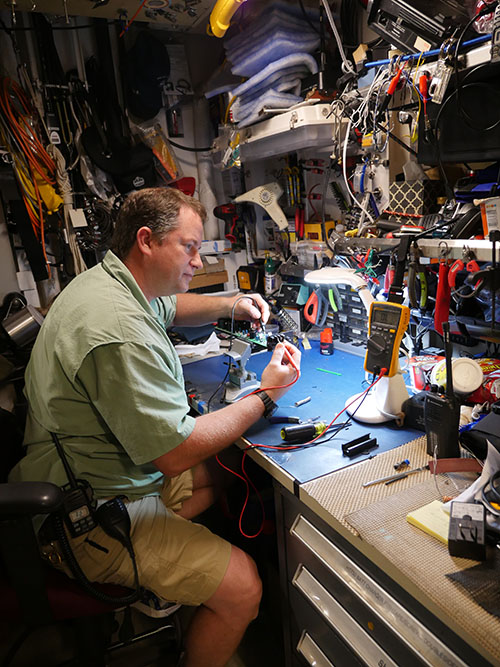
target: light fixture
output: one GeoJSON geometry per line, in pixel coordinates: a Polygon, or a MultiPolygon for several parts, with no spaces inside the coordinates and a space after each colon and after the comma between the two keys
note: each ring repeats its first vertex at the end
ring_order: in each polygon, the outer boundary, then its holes
{"type": "MultiPolygon", "coordinates": [[[[366,423],[383,423],[399,417],[401,412],[403,402],[409,397],[400,368],[392,377],[382,377],[368,393],[361,392],[347,399],[345,405],[347,413],[359,421],[366,423]]],[[[363,277],[352,269],[341,267],[322,267],[324,268],[308,272],[303,279],[308,283],[320,286],[329,286],[337,284],[346,284],[356,291],[368,312],[374,299],[363,277]]]]}

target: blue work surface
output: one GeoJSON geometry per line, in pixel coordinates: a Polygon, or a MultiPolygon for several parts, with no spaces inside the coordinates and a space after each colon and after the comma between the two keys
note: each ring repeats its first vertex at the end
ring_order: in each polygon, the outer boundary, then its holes
{"type": "MultiPolygon", "coordinates": [[[[337,423],[347,421],[348,415],[344,412],[325,435],[312,447],[290,451],[279,451],[263,450],[263,452],[301,484],[403,444],[423,435],[420,431],[397,427],[393,421],[382,424],[365,424],[352,419],[352,423],[327,442],[320,442],[327,439],[337,423]],[[377,438],[378,447],[366,453],[350,458],[343,455],[341,445],[367,433],[377,438]]],[[[320,355],[319,344],[313,341],[311,350],[302,350],[301,377],[280,400],[278,409],[274,415],[297,416],[304,420],[311,418],[328,423],[343,409],[347,399],[363,390],[367,386],[362,384],[365,378],[362,358],[336,350],[332,356],[320,355]],[[310,396],[312,400],[296,408],[294,403],[310,396]],[[318,370],[320,368],[337,372],[338,376],[318,370]]],[[[227,357],[221,356],[189,364],[183,367],[184,375],[188,384],[196,390],[200,399],[207,401],[224,377],[227,369],[227,357]]],[[[275,445],[284,443],[280,436],[280,429],[287,424],[271,424],[263,418],[245,433],[244,437],[254,444],[275,445]]],[[[255,372],[259,378],[272,353],[263,352],[252,356],[245,367],[255,372]]],[[[220,401],[221,390],[212,400],[210,406],[211,411],[223,407],[220,401]]]]}

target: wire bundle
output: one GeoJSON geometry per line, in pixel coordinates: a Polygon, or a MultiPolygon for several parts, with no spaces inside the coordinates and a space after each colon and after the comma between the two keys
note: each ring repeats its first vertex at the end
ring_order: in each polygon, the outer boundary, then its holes
{"type": "Polygon", "coordinates": [[[53,213],[58,210],[63,201],[54,188],[56,184],[56,164],[45,148],[35,131],[36,119],[36,111],[20,86],[14,80],[3,76],[0,80],[0,137],[12,158],[12,165],[35,236],[41,243],[48,271],[50,276],[50,268],[46,253],[44,237],[45,212],[53,213]]]}

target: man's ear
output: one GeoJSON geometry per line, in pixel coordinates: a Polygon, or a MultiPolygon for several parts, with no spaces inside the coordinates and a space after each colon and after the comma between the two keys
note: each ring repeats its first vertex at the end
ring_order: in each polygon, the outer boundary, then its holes
{"type": "Polygon", "coordinates": [[[151,249],[153,241],[153,234],[150,228],[144,226],[139,228],[136,234],[136,238],[137,246],[140,252],[148,255],[151,253],[151,249]]]}

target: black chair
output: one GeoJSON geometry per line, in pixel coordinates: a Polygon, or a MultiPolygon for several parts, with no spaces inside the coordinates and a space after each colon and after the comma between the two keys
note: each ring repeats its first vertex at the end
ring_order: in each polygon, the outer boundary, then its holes
{"type": "MultiPolygon", "coordinates": [[[[111,639],[117,628],[116,612],[125,606],[121,603],[105,603],[90,595],[75,581],[53,568],[42,560],[32,522],[34,515],[51,515],[61,509],[62,499],[61,489],[54,484],[43,482],[6,483],[6,474],[19,457],[22,437],[15,416],[0,408],[0,427],[4,435],[0,453],[0,620],[21,625],[22,631],[12,643],[1,663],[2,667],[14,666],[16,654],[34,629],[53,624],[69,624],[72,628],[74,658],[63,663],[69,667],[105,667],[110,651],[152,634],[150,629],[140,635],[135,635],[130,622],[130,608],[125,608],[118,640],[111,644],[111,639]]],[[[162,638],[168,639],[168,655],[173,657],[175,663],[180,655],[181,640],[180,623],[177,614],[172,613],[153,632],[168,631],[162,638]]],[[[130,589],[110,584],[94,584],[99,592],[116,597],[123,597],[132,593],[130,589]]]]}

